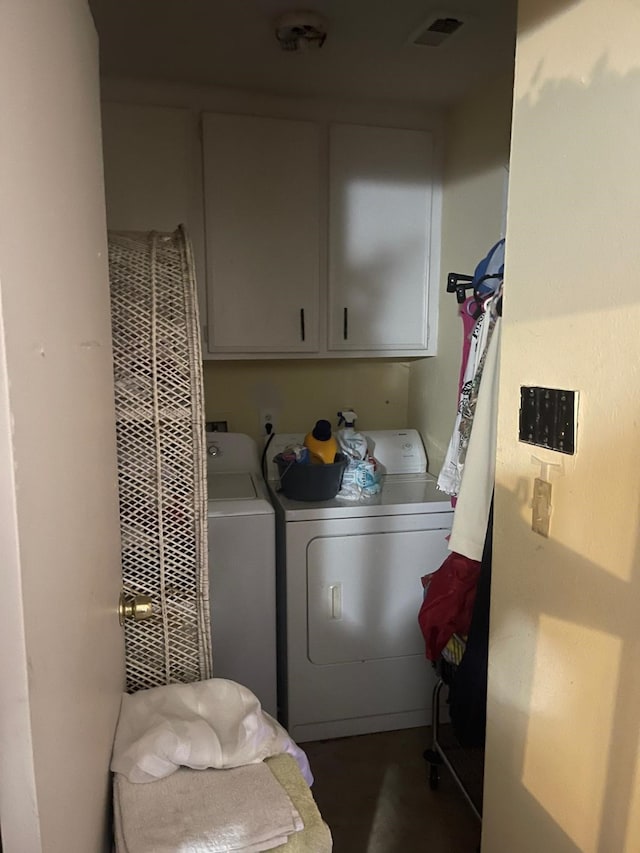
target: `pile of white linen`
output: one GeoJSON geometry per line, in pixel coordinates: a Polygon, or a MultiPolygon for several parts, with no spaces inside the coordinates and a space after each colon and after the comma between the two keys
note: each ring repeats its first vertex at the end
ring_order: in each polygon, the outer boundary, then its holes
{"type": "Polygon", "coordinates": [[[246,687],[225,679],[212,679],[202,682],[164,686],[123,696],[111,765],[114,774],[114,809],[117,853],[194,853],[201,851],[257,853],[283,845],[289,836],[303,829],[303,821],[286,792],[262,761],[272,756],[287,752],[296,760],[307,785],[313,782],[306,756],[276,721],[263,711],[258,700],[246,687]]]}
{"type": "Polygon", "coordinates": [[[304,828],[301,816],[265,763],[224,770],[199,771],[183,768],[165,778],[150,784],[129,783],[121,774],[116,774],[114,788],[114,805],[116,850],[120,853],[211,853],[259,853],[285,844],[290,836],[304,828]]]}
{"type": "Polygon", "coordinates": [[[216,678],[200,682],[168,685],[123,695],[110,770],[122,774],[131,782],[148,782],[166,777],[182,766],[197,769],[215,768],[222,769],[262,762],[265,758],[282,753],[289,753],[295,758],[308,785],[312,786],[313,780],[306,755],[293,741],[283,727],[263,711],[256,696],[244,686],[229,680],[216,678]]]}

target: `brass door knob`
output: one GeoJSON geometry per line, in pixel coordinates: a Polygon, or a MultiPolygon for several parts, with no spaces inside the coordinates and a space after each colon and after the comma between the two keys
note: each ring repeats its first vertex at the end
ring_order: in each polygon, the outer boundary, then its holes
{"type": "Polygon", "coordinates": [[[151,598],[145,595],[128,595],[122,591],[119,601],[119,622],[122,627],[127,619],[132,619],[136,621],[141,621],[150,618],[153,614],[153,606],[151,598]]]}

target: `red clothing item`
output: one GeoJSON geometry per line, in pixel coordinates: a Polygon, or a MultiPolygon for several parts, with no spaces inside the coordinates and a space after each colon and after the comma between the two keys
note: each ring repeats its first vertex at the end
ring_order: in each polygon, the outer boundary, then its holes
{"type": "Polygon", "coordinates": [[[430,661],[436,661],[449,640],[454,633],[466,637],[469,631],[480,570],[480,562],[468,558],[452,551],[437,571],[421,578],[425,593],[418,617],[418,621],[425,640],[426,656],[430,661]]]}

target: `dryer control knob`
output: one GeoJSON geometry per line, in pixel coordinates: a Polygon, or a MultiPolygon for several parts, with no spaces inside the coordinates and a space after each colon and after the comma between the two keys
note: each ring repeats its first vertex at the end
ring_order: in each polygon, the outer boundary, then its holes
{"type": "Polygon", "coordinates": [[[218,445],[213,443],[207,446],[207,454],[212,457],[214,457],[222,455],[222,451],[220,449],[218,445]]]}

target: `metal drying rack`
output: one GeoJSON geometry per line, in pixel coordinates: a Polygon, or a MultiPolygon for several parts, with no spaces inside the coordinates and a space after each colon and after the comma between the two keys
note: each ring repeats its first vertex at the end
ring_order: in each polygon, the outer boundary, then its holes
{"type": "Polygon", "coordinates": [[[482,782],[484,763],[484,749],[466,749],[459,744],[451,731],[447,738],[442,730],[440,704],[442,700],[442,691],[445,686],[450,687],[466,649],[466,641],[455,633],[443,651],[436,665],[438,679],[433,690],[432,717],[432,746],[424,751],[423,756],[429,766],[429,785],[432,790],[437,790],[440,782],[441,767],[445,766],[451,774],[478,820],[482,821],[482,782]]]}

